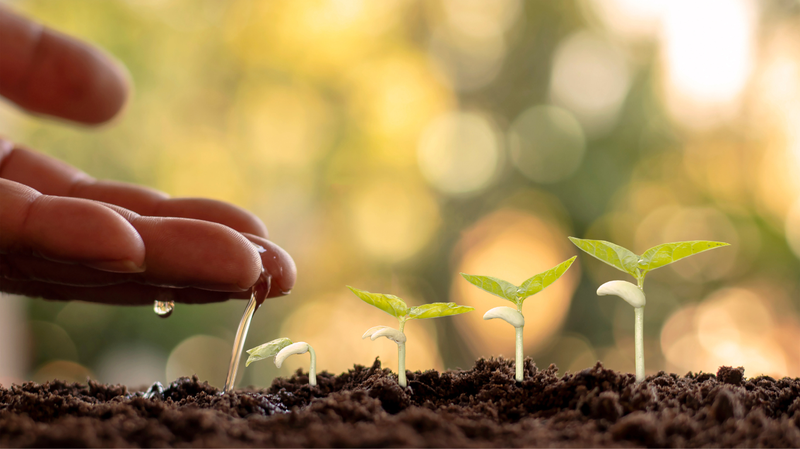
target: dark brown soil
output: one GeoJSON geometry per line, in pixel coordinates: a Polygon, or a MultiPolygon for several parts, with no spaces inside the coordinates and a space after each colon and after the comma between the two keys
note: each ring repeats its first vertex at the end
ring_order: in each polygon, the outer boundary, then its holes
{"type": "Polygon", "coordinates": [[[389,371],[381,369],[378,360],[370,368],[359,366],[340,376],[320,373],[317,388],[307,386],[307,375],[299,372],[289,379],[277,379],[267,391],[243,390],[229,396],[195,379],[180,379],[161,391],[152,387],[149,393],[129,393],[124,386],[67,384],[59,381],[0,388],[0,446],[226,446],[314,446],[357,447],[405,446],[467,447],[478,446],[552,446],[761,447],[800,447],[800,379],[744,378],[744,368],[721,367],[717,374],[688,374],[683,377],[660,373],[637,385],[632,375],[607,370],[600,365],[558,379],[554,365],[542,371],[526,360],[526,381],[515,383],[513,362],[502,359],[481,360],[469,371],[408,373],[409,388],[401,389],[389,371]]]}

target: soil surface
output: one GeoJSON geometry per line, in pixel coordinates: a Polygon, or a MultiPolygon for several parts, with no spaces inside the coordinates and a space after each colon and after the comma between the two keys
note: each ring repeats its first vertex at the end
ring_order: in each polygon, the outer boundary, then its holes
{"type": "Polygon", "coordinates": [[[600,365],[558,378],[554,365],[542,370],[526,359],[524,383],[515,383],[513,361],[501,359],[478,360],[472,370],[408,373],[409,388],[398,387],[395,376],[377,361],[370,367],[357,366],[344,375],[318,374],[318,387],[307,386],[307,374],[298,371],[292,378],[278,378],[268,390],[240,390],[229,396],[195,378],[182,378],[163,389],[156,385],[146,392],[129,392],[126,387],[93,383],[72,385],[59,381],[0,388],[0,446],[30,446],[87,447],[138,446],[379,447],[383,446],[444,447],[574,446],[727,447],[800,447],[800,378],[776,380],[768,377],[744,378],[744,368],[721,367],[716,374],[657,374],[636,385],[633,376],[605,369],[600,365]]]}

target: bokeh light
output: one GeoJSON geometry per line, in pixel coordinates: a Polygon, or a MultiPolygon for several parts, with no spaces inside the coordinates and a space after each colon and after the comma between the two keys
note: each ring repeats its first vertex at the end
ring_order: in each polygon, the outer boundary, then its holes
{"type": "Polygon", "coordinates": [[[534,182],[546,184],[561,181],[573,174],[581,162],[585,149],[585,139],[582,127],[574,116],[567,111],[558,107],[541,105],[529,108],[514,120],[509,130],[508,141],[512,159],[515,165],[523,174],[534,182]]]}
{"type": "Polygon", "coordinates": [[[629,87],[630,77],[624,54],[607,39],[593,33],[579,32],[563,41],[558,48],[553,63],[553,70],[550,89],[553,101],[573,112],[588,135],[599,135],[605,132],[616,123],[618,113],[629,87]]]}
{"type": "MultiPolygon", "coordinates": [[[[166,365],[166,378],[174,380],[179,377],[196,375],[210,384],[221,389],[225,383],[226,373],[231,352],[232,344],[220,338],[207,335],[195,335],[183,341],[174,348],[168,358],[166,365]]],[[[237,374],[237,379],[243,374],[241,369],[237,374]]]]}
{"type": "Polygon", "coordinates": [[[797,372],[798,362],[789,358],[796,353],[797,340],[779,331],[784,321],[792,322],[791,318],[781,317],[770,299],[753,290],[741,288],[727,288],[715,292],[698,305],[689,305],[680,310],[668,319],[661,333],[661,345],[671,369],[714,372],[719,365],[744,366],[751,375],[767,375],[778,376],[787,372],[797,372]]]}
{"type": "Polygon", "coordinates": [[[483,188],[491,181],[497,170],[499,164],[501,140],[491,122],[481,115],[473,113],[450,113],[435,119],[426,129],[421,137],[418,149],[418,156],[421,171],[428,181],[443,192],[452,194],[469,193],[483,188]]]}
{"type": "Polygon", "coordinates": [[[368,253],[381,260],[396,261],[404,259],[412,255],[428,242],[437,227],[439,220],[438,206],[430,194],[419,187],[410,187],[399,182],[379,181],[368,189],[361,190],[353,196],[351,207],[353,235],[368,253]]]}

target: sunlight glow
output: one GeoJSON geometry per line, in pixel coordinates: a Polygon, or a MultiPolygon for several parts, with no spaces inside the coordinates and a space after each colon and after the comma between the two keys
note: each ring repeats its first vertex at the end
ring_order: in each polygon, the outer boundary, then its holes
{"type": "Polygon", "coordinates": [[[668,89],[666,97],[671,114],[685,125],[692,127],[703,127],[715,124],[720,120],[731,116],[738,97],[749,77],[753,58],[753,40],[755,17],[755,7],[747,0],[711,0],[699,2],[681,0],[669,3],[666,11],[662,38],[667,69],[668,89]]]}

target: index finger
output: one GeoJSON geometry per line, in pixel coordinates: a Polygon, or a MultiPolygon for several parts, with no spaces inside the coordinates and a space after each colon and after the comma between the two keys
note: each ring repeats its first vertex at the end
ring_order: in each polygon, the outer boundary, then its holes
{"type": "Polygon", "coordinates": [[[112,118],[125,104],[128,93],[128,83],[125,71],[117,62],[98,49],[80,41],[45,27],[13,12],[9,9],[0,5],[0,94],[30,112],[50,115],[88,124],[99,124],[112,118]]]}

